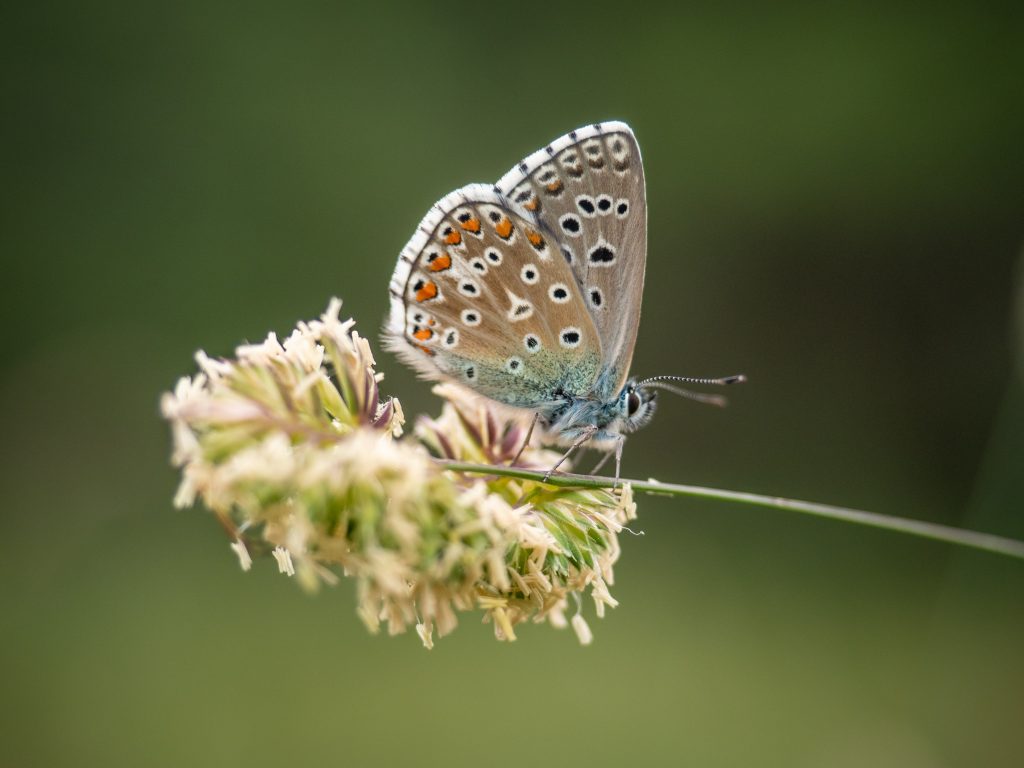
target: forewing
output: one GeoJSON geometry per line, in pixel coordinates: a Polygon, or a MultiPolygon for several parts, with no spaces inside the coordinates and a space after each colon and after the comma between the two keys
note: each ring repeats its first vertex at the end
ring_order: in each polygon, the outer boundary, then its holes
{"type": "Polygon", "coordinates": [[[569,262],[601,341],[603,357],[599,396],[607,397],[619,391],[627,379],[639,324],[646,259],[646,201],[644,175],[639,148],[630,127],[620,122],[605,122],[581,128],[561,137],[522,161],[501,179],[495,187],[515,204],[533,213],[546,229],[557,236],[565,259],[569,262]]]}
{"type": "Polygon", "coordinates": [[[400,256],[390,286],[392,297],[387,332],[392,348],[429,378],[450,378],[504,404],[530,409],[558,399],[565,393],[582,395],[591,391],[600,372],[602,356],[599,337],[572,271],[561,254],[557,240],[529,210],[514,205],[490,185],[469,185],[446,196],[431,209],[400,256]]]}

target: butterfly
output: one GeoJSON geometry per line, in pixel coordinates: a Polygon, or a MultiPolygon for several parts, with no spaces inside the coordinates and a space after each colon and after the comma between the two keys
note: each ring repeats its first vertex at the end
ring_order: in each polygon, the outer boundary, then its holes
{"type": "Polygon", "coordinates": [[[391,305],[385,333],[389,347],[427,378],[454,381],[500,404],[531,412],[549,436],[569,449],[548,475],[584,443],[607,451],[603,462],[614,452],[618,480],[625,435],[645,425],[654,414],[656,389],[666,389],[697,400],[721,404],[721,398],[683,390],[668,381],[729,385],[745,377],[701,378],[662,376],[637,381],[628,377],[638,330],[646,263],[647,213],[644,173],[639,147],[630,127],[622,122],[602,122],[571,131],[518,163],[494,185],[470,184],[447,194],[430,209],[399,256],[390,285],[391,305]]]}

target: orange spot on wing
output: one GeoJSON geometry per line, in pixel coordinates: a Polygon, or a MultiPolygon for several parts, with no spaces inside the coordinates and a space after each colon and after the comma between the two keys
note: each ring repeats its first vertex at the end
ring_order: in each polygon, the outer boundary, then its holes
{"type": "Polygon", "coordinates": [[[524,204],[524,206],[529,211],[533,212],[537,210],[539,206],[539,200],[536,196],[524,204]]]}
{"type": "Polygon", "coordinates": [[[423,302],[434,298],[438,295],[438,290],[435,283],[428,281],[423,284],[416,292],[415,297],[417,302],[423,302]]]}
{"type": "Polygon", "coordinates": [[[447,234],[444,239],[447,244],[452,245],[459,245],[462,241],[462,237],[460,233],[452,228],[447,234]]]}
{"type": "Polygon", "coordinates": [[[508,239],[511,235],[513,227],[511,221],[508,217],[504,217],[496,226],[495,229],[496,233],[503,239],[508,239]]]}
{"type": "Polygon", "coordinates": [[[433,331],[428,328],[417,328],[412,334],[414,338],[420,341],[427,341],[433,337],[433,331]]]}
{"type": "Polygon", "coordinates": [[[417,348],[426,354],[432,356],[436,355],[435,351],[424,346],[420,345],[416,345],[417,348]]]}
{"type": "Polygon", "coordinates": [[[428,266],[431,271],[436,272],[447,270],[451,267],[451,258],[449,254],[443,253],[444,254],[437,255],[433,258],[428,260],[428,266]]]}
{"type": "Polygon", "coordinates": [[[531,230],[527,232],[527,238],[531,244],[535,247],[539,248],[543,245],[544,241],[540,234],[531,230]]]}
{"type": "Polygon", "coordinates": [[[558,179],[546,185],[548,192],[553,193],[558,193],[563,187],[562,180],[558,179]]]}
{"type": "Polygon", "coordinates": [[[476,218],[471,218],[461,224],[462,228],[466,230],[475,234],[480,232],[481,227],[480,220],[476,218]]]}

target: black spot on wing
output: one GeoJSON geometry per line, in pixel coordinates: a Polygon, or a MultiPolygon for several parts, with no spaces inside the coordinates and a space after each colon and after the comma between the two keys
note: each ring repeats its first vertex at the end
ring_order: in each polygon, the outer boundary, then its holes
{"type": "Polygon", "coordinates": [[[615,258],[615,253],[612,248],[605,244],[601,244],[596,246],[590,251],[588,256],[590,263],[597,265],[605,265],[613,263],[615,258]]]}

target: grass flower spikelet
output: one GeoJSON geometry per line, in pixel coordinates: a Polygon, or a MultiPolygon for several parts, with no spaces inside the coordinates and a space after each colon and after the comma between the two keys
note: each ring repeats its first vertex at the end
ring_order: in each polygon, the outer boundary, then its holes
{"type": "MultiPolygon", "coordinates": [[[[244,570],[256,556],[273,556],[280,571],[311,590],[345,575],[355,580],[359,615],[372,632],[384,627],[393,635],[413,627],[426,647],[455,628],[459,613],[480,610],[500,640],[515,640],[515,625],[528,620],[566,627],[569,602],[589,590],[599,616],[617,604],[608,590],[619,551],[617,533],[636,512],[628,486],[618,495],[602,489],[553,488],[538,481],[446,471],[433,457],[500,465],[513,462],[527,433],[519,419],[502,417],[486,404],[451,384],[436,388],[445,403],[437,419],[420,417],[413,434],[403,436],[405,418],[399,400],[380,396],[380,375],[368,342],[355,331],[351,320],[340,320],[340,301],[334,299],[319,319],[298,325],[282,343],[273,333],[261,343],[238,347],[232,359],[216,359],[198,352],[199,374],[181,379],[160,403],[173,435],[172,462],[183,474],[174,502],[181,508],[201,501],[222,523],[244,570]]],[[[520,454],[516,467],[549,468],[558,456],[532,443],[520,454]]],[[[582,644],[593,637],[578,610],[571,623],[582,644]]]]}

